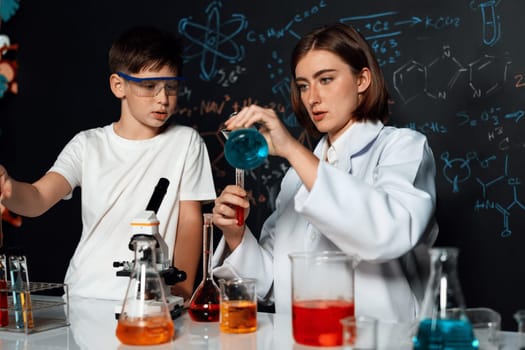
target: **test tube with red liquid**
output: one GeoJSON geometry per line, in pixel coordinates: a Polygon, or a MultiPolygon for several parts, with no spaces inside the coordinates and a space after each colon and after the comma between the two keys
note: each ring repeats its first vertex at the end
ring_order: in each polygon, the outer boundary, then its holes
{"type": "MultiPolygon", "coordinates": [[[[244,170],[242,169],[236,168],[235,171],[236,185],[244,189],[244,170]]],[[[239,226],[243,226],[244,224],[244,208],[240,206],[236,206],[236,211],[237,225],[239,226]]]]}

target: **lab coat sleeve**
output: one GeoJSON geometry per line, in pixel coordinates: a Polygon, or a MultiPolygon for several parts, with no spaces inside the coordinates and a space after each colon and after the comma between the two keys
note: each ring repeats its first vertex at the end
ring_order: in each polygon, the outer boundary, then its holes
{"type": "Polygon", "coordinates": [[[377,158],[377,164],[368,164],[369,170],[366,175],[354,175],[362,172],[358,168],[353,175],[322,161],[318,168],[316,182],[309,193],[303,186],[295,196],[295,206],[297,211],[306,217],[309,222],[343,251],[360,256],[363,260],[382,262],[402,256],[418,244],[425,234],[430,234],[435,208],[435,167],[433,155],[424,136],[417,133],[406,133],[386,141],[380,150],[370,151],[380,154],[377,158]]]}
{"type": "Polygon", "coordinates": [[[213,273],[215,277],[227,279],[240,277],[257,279],[256,288],[259,299],[273,302],[272,296],[271,289],[273,282],[273,260],[271,244],[260,244],[247,226],[243,238],[238,247],[234,250],[222,261],[226,245],[224,238],[221,239],[214,254],[212,259],[213,273]]]}

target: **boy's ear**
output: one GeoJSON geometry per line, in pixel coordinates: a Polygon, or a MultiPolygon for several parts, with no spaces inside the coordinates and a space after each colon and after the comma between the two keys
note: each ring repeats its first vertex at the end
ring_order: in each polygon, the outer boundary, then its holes
{"type": "Polygon", "coordinates": [[[122,78],[116,74],[114,74],[114,73],[110,75],[109,80],[111,90],[113,93],[117,98],[121,98],[125,97],[124,84],[124,82],[122,78]]]}

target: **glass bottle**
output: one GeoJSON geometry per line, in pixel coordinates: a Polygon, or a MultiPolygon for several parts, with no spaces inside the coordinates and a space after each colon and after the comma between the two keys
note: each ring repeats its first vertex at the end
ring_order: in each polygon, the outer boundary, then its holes
{"type": "Polygon", "coordinates": [[[151,235],[144,234],[142,235],[135,235],[131,243],[134,249],[134,259],[129,282],[116,329],[116,336],[124,345],[155,345],[170,342],[174,336],[174,325],[171,318],[162,283],[159,273],[156,268],[155,248],[158,241],[151,235]]]}
{"type": "Polygon", "coordinates": [[[212,214],[206,213],[202,215],[204,220],[203,227],[203,278],[190,300],[190,304],[188,310],[190,316],[192,320],[200,322],[215,322],[219,321],[220,307],[220,291],[211,274],[211,258],[213,254],[213,233],[212,214]]]}
{"type": "Polygon", "coordinates": [[[457,265],[458,249],[450,247],[430,248],[431,268],[430,279],[426,289],[421,312],[421,316],[418,329],[413,341],[414,350],[437,350],[441,349],[456,350],[478,349],[479,341],[475,338],[472,326],[465,312],[465,304],[457,274],[457,265]]]}

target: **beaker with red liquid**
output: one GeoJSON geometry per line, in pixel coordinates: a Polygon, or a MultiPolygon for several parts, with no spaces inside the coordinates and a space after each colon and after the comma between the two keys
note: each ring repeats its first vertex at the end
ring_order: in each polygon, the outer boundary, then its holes
{"type": "Polygon", "coordinates": [[[357,257],[348,255],[340,251],[325,251],[323,252],[301,252],[289,254],[292,272],[292,327],[294,340],[299,344],[311,346],[341,346],[343,341],[341,319],[354,315],[354,271],[358,261],[357,257]]]}
{"type": "Polygon", "coordinates": [[[219,322],[220,306],[220,291],[213,279],[211,272],[211,258],[213,254],[213,231],[212,214],[206,213],[202,215],[204,220],[203,227],[203,279],[192,296],[188,310],[189,315],[193,321],[202,322],[219,322]]]}

